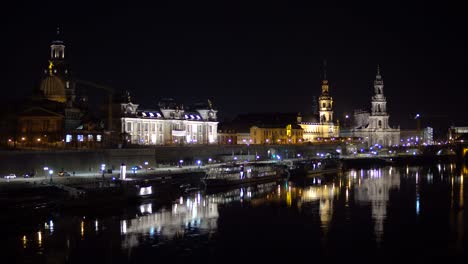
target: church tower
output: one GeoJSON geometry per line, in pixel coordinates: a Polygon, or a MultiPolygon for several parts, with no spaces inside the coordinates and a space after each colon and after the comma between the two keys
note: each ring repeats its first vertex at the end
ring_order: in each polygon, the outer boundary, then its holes
{"type": "Polygon", "coordinates": [[[386,99],[384,95],[383,90],[384,86],[382,77],[380,74],[380,69],[377,65],[377,73],[376,78],[374,82],[374,96],[372,96],[371,107],[371,113],[369,117],[369,127],[376,129],[386,129],[390,128],[388,123],[389,117],[386,108],[386,99]]]}
{"type": "Polygon", "coordinates": [[[333,123],[333,100],[331,96],[329,94],[329,85],[328,81],[326,77],[326,63],[324,63],[324,78],[322,81],[322,92],[319,98],[319,111],[320,123],[333,123]]]}
{"type": "Polygon", "coordinates": [[[55,40],[52,41],[50,47],[50,56],[47,69],[44,72],[45,75],[41,82],[40,89],[44,98],[48,100],[63,103],[67,103],[67,105],[71,106],[75,99],[75,90],[70,78],[68,66],[65,60],[65,46],[61,36],[60,28],[57,28],[57,34],[55,40]]]}

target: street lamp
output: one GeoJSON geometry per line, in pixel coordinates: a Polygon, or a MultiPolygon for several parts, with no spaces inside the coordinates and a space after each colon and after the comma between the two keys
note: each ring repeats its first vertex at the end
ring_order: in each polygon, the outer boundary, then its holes
{"type": "Polygon", "coordinates": [[[146,160],[144,163],[146,170],[147,173],[148,171],[148,163],[146,160]]]}
{"type": "Polygon", "coordinates": [[[51,168],[49,171],[50,179],[51,184],[52,183],[52,179],[53,171],[51,168]]]}
{"type": "Polygon", "coordinates": [[[105,164],[101,164],[101,165],[100,169],[101,167],[102,176],[104,179],[105,169],[106,165],[105,164]]]}
{"type": "Polygon", "coordinates": [[[182,167],[182,165],[184,161],[182,160],[183,159],[179,160],[179,167],[182,167]]]}
{"type": "Polygon", "coordinates": [[[44,167],[43,168],[45,175],[45,179],[47,176],[47,171],[50,169],[46,166],[44,167]]]}
{"type": "Polygon", "coordinates": [[[200,168],[201,162],[202,161],[198,160],[197,161],[198,168],[200,168]]]}
{"type": "Polygon", "coordinates": [[[126,166],[123,162],[120,167],[120,171],[121,179],[124,180],[126,179],[126,166]]]}

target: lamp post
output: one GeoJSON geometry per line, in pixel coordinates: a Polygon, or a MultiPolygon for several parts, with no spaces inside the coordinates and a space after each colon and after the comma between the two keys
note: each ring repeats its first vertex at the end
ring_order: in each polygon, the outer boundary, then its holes
{"type": "Polygon", "coordinates": [[[202,161],[198,160],[197,161],[198,168],[200,168],[201,164],[201,162],[202,161]]]}
{"type": "Polygon", "coordinates": [[[179,161],[179,168],[181,168],[184,161],[182,159],[180,160],[179,161]]]}
{"type": "Polygon", "coordinates": [[[144,163],[146,170],[146,174],[148,171],[148,161],[145,161],[144,163]]]}
{"type": "Polygon", "coordinates": [[[102,177],[104,180],[105,169],[106,165],[105,164],[101,164],[101,167],[102,177]]]}
{"type": "Polygon", "coordinates": [[[51,168],[49,171],[50,179],[50,183],[52,183],[52,179],[53,171],[51,168]]]}
{"type": "Polygon", "coordinates": [[[125,180],[126,178],[126,166],[123,162],[120,167],[120,175],[122,180],[125,180]]]}
{"type": "Polygon", "coordinates": [[[43,167],[45,180],[47,177],[47,172],[49,169],[46,165],[45,167],[43,167]]]}

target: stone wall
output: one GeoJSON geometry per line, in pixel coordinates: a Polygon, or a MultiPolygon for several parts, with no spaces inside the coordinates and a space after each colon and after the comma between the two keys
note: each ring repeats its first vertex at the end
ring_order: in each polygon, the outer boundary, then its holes
{"type": "Polygon", "coordinates": [[[192,146],[163,146],[133,149],[108,149],[88,151],[68,151],[64,150],[58,151],[0,151],[0,177],[13,172],[18,175],[31,171],[35,171],[40,176],[44,176],[43,167],[47,166],[55,171],[63,169],[70,172],[90,172],[98,174],[100,169],[100,164],[106,164],[106,169],[113,168],[117,170],[122,162],[128,165],[126,166],[143,165],[146,160],[149,167],[164,166],[176,166],[179,160],[184,160],[184,165],[194,164],[198,159],[205,164],[210,157],[213,160],[229,160],[229,157],[259,155],[262,160],[273,155],[279,155],[283,158],[291,158],[300,154],[303,156],[315,156],[317,152],[331,152],[336,150],[338,144],[324,144],[322,145],[235,145],[230,146],[224,145],[192,146]]]}

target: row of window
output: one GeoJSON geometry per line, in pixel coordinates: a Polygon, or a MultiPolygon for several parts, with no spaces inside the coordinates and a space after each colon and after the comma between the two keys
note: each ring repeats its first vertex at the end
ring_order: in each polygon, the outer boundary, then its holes
{"type": "Polygon", "coordinates": [[[91,142],[93,141],[100,142],[102,141],[102,135],[90,135],[92,134],[86,135],[80,135],[82,134],[75,135],[67,134],[65,138],[65,142],[68,143],[73,142],[71,141],[84,142],[84,141],[91,142]]]}
{"type": "MultiPolygon", "coordinates": [[[[127,122],[126,125],[126,130],[127,132],[131,132],[133,127],[133,131],[141,131],[143,127],[144,132],[145,131],[149,131],[150,128],[152,132],[153,131],[156,131],[156,124],[143,123],[137,123],[134,125],[133,126],[132,122],[127,122]]],[[[162,132],[162,124],[157,124],[157,128],[159,132],[162,132]]]]}

